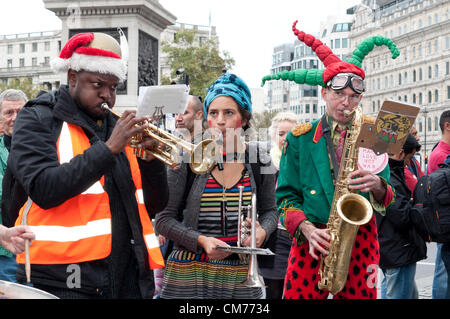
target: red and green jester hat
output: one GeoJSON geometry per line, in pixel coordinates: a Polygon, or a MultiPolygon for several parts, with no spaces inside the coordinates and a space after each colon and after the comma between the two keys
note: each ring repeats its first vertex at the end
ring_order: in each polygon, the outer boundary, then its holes
{"type": "Polygon", "coordinates": [[[291,71],[285,71],[275,74],[265,76],[262,80],[262,87],[269,80],[285,80],[293,81],[298,84],[319,85],[323,87],[336,75],[342,73],[352,73],[357,75],[364,79],[366,73],[361,69],[361,64],[366,55],[373,50],[375,45],[378,46],[386,45],[392,53],[392,58],[395,59],[399,56],[400,52],[393,41],[388,38],[379,35],[370,37],[361,42],[353,52],[353,55],[345,61],[343,61],[333,53],[331,49],[313,36],[297,29],[296,25],[298,21],[295,21],[292,27],[294,33],[300,41],[304,42],[307,46],[311,47],[321,61],[323,62],[325,69],[320,70],[316,69],[299,69],[291,71]]]}

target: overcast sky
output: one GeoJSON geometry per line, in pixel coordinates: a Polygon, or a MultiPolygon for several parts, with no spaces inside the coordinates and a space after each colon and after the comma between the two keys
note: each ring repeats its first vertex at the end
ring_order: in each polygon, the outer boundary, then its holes
{"type": "MultiPolygon", "coordinates": [[[[361,2],[360,0],[220,0],[160,0],[161,5],[176,16],[178,22],[203,25],[208,25],[210,12],[212,25],[216,26],[220,42],[220,50],[229,52],[236,62],[232,71],[244,79],[250,87],[259,87],[262,77],[270,72],[272,59],[273,47],[288,42],[293,42],[295,38],[292,33],[291,28],[293,21],[299,20],[298,28],[308,33],[316,34],[319,30],[320,22],[325,21],[328,15],[344,15],[346,9],[361,2]]],[[[46,10],[42,0],[1,0],[0,19],[0,34],[6,34],[61,29],[60,20],[51,12],[46,10]]],[[[68,5],[78,2],[68,0],[68,5]]]]}

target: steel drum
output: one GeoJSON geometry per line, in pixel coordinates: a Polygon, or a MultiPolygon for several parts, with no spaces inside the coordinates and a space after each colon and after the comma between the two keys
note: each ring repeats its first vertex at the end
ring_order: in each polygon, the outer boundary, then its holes
{"type": "Polygon", "coordinates": [[[19,284],[6,281],[0,280],[0,299],[60,299],[53,295],[42,290],[19,284]]]}

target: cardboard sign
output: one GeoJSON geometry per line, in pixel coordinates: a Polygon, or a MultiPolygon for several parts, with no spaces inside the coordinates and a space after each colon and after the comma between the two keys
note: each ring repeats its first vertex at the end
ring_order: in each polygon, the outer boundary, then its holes
{"type": "Polygon", "coordinates": [[[377,156],[384,153],[391,155],[398,154],[402,148],[404,143],[419,112],[420,108],[416,106],[395,101],[389,100],[384,101],[381,109],[375,121],[364,122],[357,140],[357,146],[367,148],[373,150],[377,156]]]}

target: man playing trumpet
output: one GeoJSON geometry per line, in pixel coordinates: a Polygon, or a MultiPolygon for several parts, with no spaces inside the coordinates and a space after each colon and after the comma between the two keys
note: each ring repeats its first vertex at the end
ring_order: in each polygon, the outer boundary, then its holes
{"type": "MultiPolygon", "coordinates": [[[[145,161],[135,156],[128,145],[131,137],[144,131],[147,125],[138,126],[145,118],[136,117],[135,111],[125,111],[119,120],[100,106],[106,102],[111,109],[115,103],[117,86],[126,78],[126,62],[122,58],[120,45],[113,37],[102,33],[82,33],[71,37],[52,66],[56,72],[67,72],[68,85],[62,85],[59,90],[43,94],[28,103],[20,113],[16,121],[9,166],[26,194],[34,201],[28,212],[21,208],[16,224],[21,222],[23,214],[27,214],[27,223],[37,236],[30,249],[31,271],[31,280],[34,286],[62,298],[151,298],[154,290],[152,269],[160,268],[165,265],[149,218],[164,208],[168,197],[166,170],[163,164],[148,155],[145,161]]],[[[24,254],[18,255],[19,269],[18,279],[24,279],[24,254]]],[[[151,139],[144,139],[137,147],[152,148],[156,142],[151,139]]]]}

